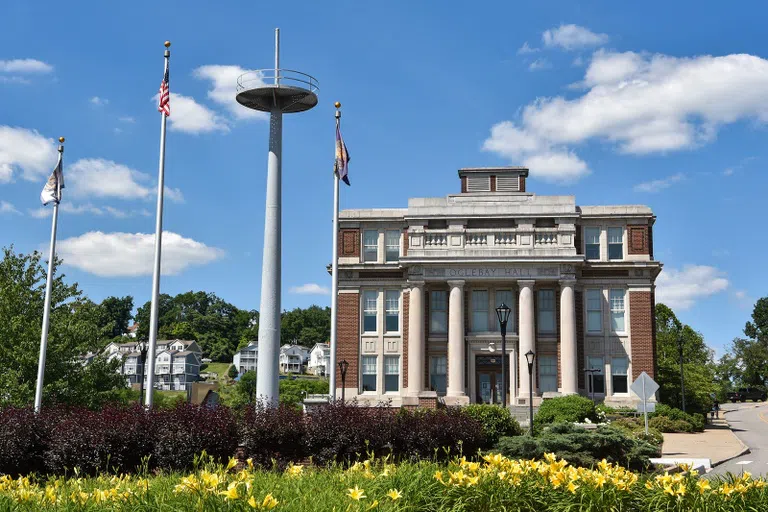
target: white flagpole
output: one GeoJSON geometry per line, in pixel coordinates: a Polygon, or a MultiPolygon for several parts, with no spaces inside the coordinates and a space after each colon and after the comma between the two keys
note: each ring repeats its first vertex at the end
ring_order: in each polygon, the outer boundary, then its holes
{"type": "MultiPolygon", "coordinates": [[[[155,365],[158,322],[158,308],[161,262],[164,177],[166,134],[166,127],[167,117],[165,112],[161,112],[161,125],[159,167],[157,197],[156,223],[155,246],[151,306],[148,349],[146,361],[146,368],[147,382],[145,400],[144,404],[148,408],[153,407],[153,395],[155,375],[155,365]]],[[[165,45],[166,49],[164,53],[164,75],[168,70],[170,54],[170,42],[166,40],[165,45]]]]}
{"type": "MultiPolygon", "coordinates": [[[[43,320],[40,346],[39,361],[37,377],[34,407],[35,412],[39,412],[42,404],[42,393],[43,389],[48,335],[50,319],[51,293],[54,268],[55,248],[56,235],[57,231],[58,211],[59,202],[61,198],[61,184],[59,181],[59,187],[53,208],[50,247],[44,304],[43,320]]],[[[61,165],[64,148],[63,146],[64,138],[61,136],[58,150],[59,154],[56,169],[61,165]]]]}
{"type": "MultiPolygon", "coordinates": [[[[329,388],[330,396],[332,401],[336,400],[337,335],[338,271],[338,238],[339,234],[338,230],[339,212],[339,178],[338,169],[334,169],[334,206],[333,227],[332,250],[332,287],[331,310],[331,325],[330,358],[329,381],[329,388]]],[[[340,122],[341,113],[338,109],[341,105],[336,102],[337,108],[335,114],[337,130],[340,122]]]]}

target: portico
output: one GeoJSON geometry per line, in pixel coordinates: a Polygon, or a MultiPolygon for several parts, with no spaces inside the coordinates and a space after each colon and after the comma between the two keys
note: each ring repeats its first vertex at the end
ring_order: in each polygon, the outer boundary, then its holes
{"type": "MultiPolygon", "coordinates": [[[[524,353],[537,349],[536,317],[534,293],[536,289],[556,291],[559,295],[559,319],[542,339],[553,339],[553,355],[560,360],[554,366],[555,389],[547,388],[550,393],[573,394],[578,392],[578,379],[576,367],[576,320],[574,300],[574,265],[570,264],[539,264],[452,266],[413,266],[409,271],[409,333],[408,395],[416,396],[430,390],[426,386],[424,355],[430,352],[428,342],[438,346],[446,334],[447,384],[445,403],[501,403],[501,361],[506,359],[509,386],[507,399],[511,403],[526,404],[529,396],[527,368],[524,353]],[[423,297],[431,292],[448,295],[447,333],[442,333],[439,322],[427,322],[423,297]],[[495,307],[505,301],[515,306],[507,337],[507,355],[502,354],[499,326],[495,319],[495,307]]],[[[537,376],[534,368],[534,396],[540,396],[537,376]]]]}

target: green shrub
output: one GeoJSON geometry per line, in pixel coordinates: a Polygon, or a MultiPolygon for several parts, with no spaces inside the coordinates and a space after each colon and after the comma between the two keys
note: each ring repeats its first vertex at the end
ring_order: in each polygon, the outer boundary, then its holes
{"type": "Polygon", "coordinates": [[[677,420],[664,416],[657,416],[649,419],[649,427],[655,428],[661,432],[670,433],[689,433],[694,431],[694,428],[692,424],[682,419],[677,420]]]}
{"type": "Polygon", "coordinates": [[[546,453],[554,453],[557,457],[566,459],[574,466],[593,467],[602,459],[636,470],[642,470],[650,468],[649,458],[659,456],[659,448],[645,441],[639,440],[612,426],[600,426],[595,430],[587,430],[568,423],[553,424],[536,437],[524,436],[501,438],[495,450],[510,458],[539,459],[546,453]]]}
{"type": "Polygon", "coordinates": [[[501,437],[522,435],[523,431],[518,422],[511,415],[509,410],[503,407],[496,405],[474,404],[463,408],[464,412],[475,420],[481,423],[486,440],[489,445],[495,445],[501,437]]]}
{"type": "Polygon", "coordinates": [[[665,417],[676,422],[686,422],[690,427],[683,427],[680,423],[676,430],[671,430],[668,432],[684,432],[703,431],[705,424],[705,417],[701,414],[697,413],[689,414],[679,409],[671,407],[665,404],[657,404],[655,412],[651,414],[651,418],[665,417]]]}
{"type": "Polygon", "coordinates": [[[534,421],[535,425],[539,427],[555,423],[564,422],[582,422],[586,419],[592,422],[596,422],[598,418],[595,405],[590,399],[577,395],[571,395],[560,397],[544,400],[541,405],[535,417],[534,421]]]}
{"type": "Polygon", "coordinates": [[[613,420],[609,423],[613,427],[619,429],[631,436],[640,440],[646,441],[656,446],[661,446],[663,442],[663,436],[661,431],[651,426],[649,421],[649,431],[647,435],[645,433],[644,419],[640,417],[622,417],[613,420]]]}

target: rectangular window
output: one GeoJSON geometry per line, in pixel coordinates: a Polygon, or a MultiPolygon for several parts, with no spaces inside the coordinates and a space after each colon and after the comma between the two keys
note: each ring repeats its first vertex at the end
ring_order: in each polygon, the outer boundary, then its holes
{"type": "Polygon", "coordinates": [[[399,260],[400,252],[400,231],[386,231],[385,235],[386,255],[386,262],[395,262],[399,260]]]}
{"type": "Polygon", "coordinates": [[[386,332],[399,332],[399,314],[400,290],[387,290],[385,295],[386,303],[386,332]]]}
{"type": "Polygon", "coordinates": [[[623,259],[623,228],[618,227],[616,228],[608,228],[608,256],[609,260],[614,260],[623,259]]]}
{"type": "Polygon", "coordinates": [[[430,389],[437,392],[439,394],[443,396],[446,392],[447,356],[432,356],[430,359],[430,389]]]}
{"type": "Polygon", "coordinates": [[[377,371],[376,367],[377,365],[376,356],[363,356],[361,361],[362,365],[362,392],[371,391],[375,392],[377,388],[376,382],[377,380],[377,371]]]}
{"type": "Polygon", "coordinates": [[[628,373],[628,361],[626,357],[614,357],[612,360],[612,390],[614,394],[619,393],[628,393],[628,381],[627,377],[628,373]]]}
{"type": "Polygon", "coordinates": [[[399,356],[385,356],[384,361],[384,371],[385,375],[384,390],[386,392],[395,392],[399,391],[399,356]]]}
{"type": "Polygon", "coordinates": [[[597,289],[589,289],[586,291],[587,313],[587,332],[596,332],[598,333],[602,331],[602,291],[597,289]]]}
{"type": "Polygon", "coordinates": [[[591,393],[604,393],[605,391],[604,362],[602,357],[589,357],[588,360],[590,370],[598,370],[591,373],[587,373],[587,385],[591,393]]]}
{"type": "Polygon", "coordinates": [[[430,294],[430,301],[429,305],[430,309],[430,333],[447,333],[447,291],[432,291],[430,294]]]}
{"type": "Polygon", "coordinates": [[[376,262],[378,259],[378,231],[374,230],[365,230],[364,233],[363,250],[364,248],[364,262],[376,262]]]}
{"type": "Polygon", "coordinates": [[[588,227],[584,229],[585,239],[585,253],[586,259],[596,260],[600,259],[600,227],[588,227]]]}
{"type": "Polygon", "coordinates": [[[612,330],[616,332],[625,332],[625,300],[624,302],[625,293],[623,289],[610,289],[611,322],[612,330]]]}
{"type": "Polygon", "coordinates": [[[472,332],[488,332],[488,318],[489,296],[487,290],[472,290],[472,332]]]}
{"type": "Polygon", "coordinates": [[[363,318],[363,332],[377,332],[377,304],[378,292],[374,290],[368,290],[363,292],[363,311],[364,309],[363,318]]]}
{"type": "Polygon", "coordinates": [[[557,357],[553,355],[542,355],[539,359],[539,367],[540,375],[539,377],[541,392],[557,392],[557,357]]]}
{"type": "MultiPolygon", "coordinates": [[[[496,307],[498,307],[503,303],[511,309],[507,326],[507,332],[510,333],[515,332],[515,312],[516,314],[514,299],[514,295],[511,290],[497,290],[495,295],[496,301],[496,307]]],[[[499,328],[498,322],[498,318],[493,322],[496,330],[499,328]]]]}
{"type": "Polygon", "coordinates": [[[538,290],[538,333],[555,333],[555,295],[554,290],[538,290]]]}

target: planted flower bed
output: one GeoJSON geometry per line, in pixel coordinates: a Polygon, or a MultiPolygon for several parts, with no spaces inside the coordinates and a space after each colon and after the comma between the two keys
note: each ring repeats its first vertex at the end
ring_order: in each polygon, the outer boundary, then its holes
{"type": "Polygon", "coordinates": [[[707,481],[692,471],[650,476],[643,476],[602,460],[594,469],[577,468],[549,453],[540,461],[508,459],[498,454],[490,454],[476,461],[456,457],[449,463],[428,462],[393,464],[387,458],[357,462],[352,465],[321,468],[290,465],[282,472],[258,469],[250,462],[241,470],[234,459],[224,466],[210,462],[198,462],[193,472],[152,477],[140,476],[54,477],[47,479],[0,477],[0,510],[142,510],[207,511],[230,510],[342,511],[395,510],[423,511],[454,510],[539,510],[708,511],[767,510],[768,492],[764,479],[752,479],[748,473],[727,480],[707,481]]]}

